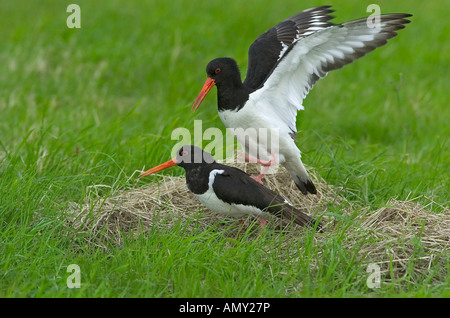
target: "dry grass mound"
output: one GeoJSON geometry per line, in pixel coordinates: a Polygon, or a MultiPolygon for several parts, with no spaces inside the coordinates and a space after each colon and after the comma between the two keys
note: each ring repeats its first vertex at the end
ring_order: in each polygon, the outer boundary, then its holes
{"type": "MultiPolygon", "coordinates": [[[[90,187],[90,197],[81,205],[71,203],[68,222],[76,231],[86,233],[94,239],[101,233],[101,237],[116,240],[121,243],[122,237],[121,233],[126,232],[140,231],[142,228],[147,229],[153,226],[159,226],[170,227],[180,221],[185,222],[189,228],[194,213],[202,213],[196,221],[196,227],[208,228],[224,220],[223,216],[217,214],[204,208],[195,197],[187,188],[184,177],[163,175],[158,182],[120,192],[106,199],[97,195],[97,187],[103,187],[103,185],[90,187]]],[[[264,176],[265,185],[281,194],[293,205],[311,215],[322,216],[327,210],[328,204],[339,205],[344,199],[338,194],[335,189],[313,175],[312,178],[318,191],[318,195],[302,195],[291,180],[287,172],[284,169],[276,174],[264,176]]],[[[242,170],[253,169],[254,165],[236,164],[242,170]]],[[[271,226],[278,226],[282,223],[274,216],[270,223],[271,226]]],[[[251,174],[257,174],[256,170],[246,171],[251,174]]],[[[322,222],[328,218],[326,215],[322,222]]],[[[246,222],[252,222],[251,218],[246,222]]]]}
{"type": "MultiPolygon", "coordinates": [[[[439,206],[438,212],[430,210],[437,202],[423,196],[405,201],[392,199],[384,206],[374,211],[347,200],[341,195],[342,189],[328,185],[326,182],[312,173],[311,175],[319,194],[305,196],[300,193],[285,170],[281,168],[277,174],[267,175],[264,179],[265,184],[282,195],[294,206],[304,209],[309,214],[321,219],[325,232],[315,234],[315,242],[319,244],[333,239],[344,231],[344,239],[342,243],[350,250],[357,244],[359,245],[358,255],[363,259],[375,260],[383,268],[391,268],[385,270],[387,277],[393,273],[398,277],[408,269],[408,260],[420,261],[421,266],[413,269],[419,271],[429,269],[432,263],[446,255],[450,248],[450,212],[447,207],[439,206]],[[330,212],[330,207],[338,207],[339,215],[330,212]]],[[[223,217],[202,207],[195,197],[187,190],[184,177],[163,176],[158,182],[120,192],[106,199],[93,195],[83,205],[72,204],[69,213],[68,224],[74,231],[86,233],[87,240],[94,244],[101,244],[105,239],[121,245],[123,238],[122,233],[139,233],[154,226],[168,228],[181,221],[189,228],[193,226],[194,220],[192,216],[196,214],[195,223],[197,227],[206,229],[223,221],[223,217]]],[[[286,240],[293,240],[302,234],[302,229],[297,228],[286,235],[286,240]]],[[[279,219],[274,217],[269,223],[271,227],[280,225],[279,219]]],[[[254,169],[254,165],[238,164],[241,169],[254,169]]],[[[246,171],[253,174],[257,171],[246,171]]]]}

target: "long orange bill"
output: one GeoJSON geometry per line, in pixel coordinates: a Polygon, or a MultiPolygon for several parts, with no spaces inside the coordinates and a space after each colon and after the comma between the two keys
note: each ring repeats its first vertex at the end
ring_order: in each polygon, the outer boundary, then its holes
{"type": "Polygon", "coordinates": [[[192,107],[192,110],[195,112],[198,108],[208,93],[215,84],[215,81],[212,79],[208,77],[202,89],[194,103],[192,107]]]}
{"type": "Polygon", "coordinates": [[[174,158],[166,162],[148,170],[142,173],[139,177],[140,178],[150,175],[157,172],[168,168],[176,165],[177,163],[176,158],[174,158]]]}

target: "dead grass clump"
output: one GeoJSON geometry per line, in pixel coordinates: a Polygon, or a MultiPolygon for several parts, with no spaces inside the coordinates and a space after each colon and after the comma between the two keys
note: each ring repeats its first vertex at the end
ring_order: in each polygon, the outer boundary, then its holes
{"type": "MultiPolygon", "coordinates": [[[[433,262],[437,261],[442,257],[448,257],[448,252],[450,248],[450,210],[439,205],[431,199],[424,196],[402,201],[393,198],[385,206],[373,211],[368,210],[362,211],[353,221],[360,226],[364,233],[366,242],[360,250],[360,254],[368,256],[376,261],[389,278],[393,273],[397,278],[411,270],[420,273],[431,268],[433,262]],[[434,205],[438,205],[441,211],[436,212],[429,209],[434,205]],[[420,201],[428,202],[424,206],[420,201]],[[416,263],[411,266],[410,261],[416,263]]],[[[358,235],[353,235],[356,240],[358,235]]]]}
{"type": "MultiPolygon", "coordinates": [[[[336,231],[346,231],[341,243],[344,248],[351,250],[355,245],[359,246],[358,257],[363,262],[378,263],[388,277],[393,273],[398,277],[407,271],[409,260],[416,260],[414,270],[421,271],[431,268],[431,264],[441,257],[447,255],[450,245],[450,212],[448,208],[439,206],[440,212],[430,210],[436,203],[431,199],[423,196],[403,201],[392,199],[384,206],[374,211],[353,202],[349,202],[341,195],[342,189],[328,185],[325,181],[312,172],[311,176],[318,191],[317,195],[302,195],[298,190],[285,170],[281,168],[276,174],[268,175],[264,178],[265,185],[284,196],[291,204],[315,217],[320,217],[325,233],[316,233],[314,241],[325,246],[327,241],[336,240],[336,231]],[[337,218],[335,214],[329,212],[330,206],[339,206],[341,217],[337,218]]],[[[77,232],[85,233],[90,243],[101,245],[105,240],[113,243],[122,244],[123,233],[140,233],[154,227],[167,230],[180,222],[186,226],[187,233],[194,228],[202,230],[215,226],[225,219],[221,216],[203,208],[194,196],[187,189],[184,177],[163,176],[158,182],[120,192],[107,198],[102,198],[96,194],[96,186],[91,187],[92,195],[81,205],[73,203],[70,207],[67,225],[77,232]]],[[[251,174],[256,174],[255,165],[238,164],[237,166],[251,174]]],[[[301,232],[291,231],[284,240],[297,240],[301,232]]],[[[274,217],[269,223],[273,226],[280,226],[280,220],[274,217]]]]}
{"type": "MultiPolygon", "coordinates": [[[[114,195],[107,198],[103,198],[97,194],[97,186],[90,187],[88,199],[80,205],[74,203],[70,204],[68,223],[75,231],[85,233],[91,242],[107,239],[122,243],[122,232],[137,232],[141,230],[147,230],[153,226],[169,228],[180,221],[185,223],[189,231],[193,226],[193,215],[196,214],[196,227],[207,228],[221,222],[224,218],[216,213],[205,209],[187,188],[184,177],[178,177],[163,175],[160,181],[137,188],[121,191],[114,195]],[[202,210],[206,211],[199,215],[202,210]]],[[[306,196],[302,195],[291,180],[287,172],[283,170],[276,174],[268,175],[264,178],[265,185],[281,194],[292,204],[298,208],[302,208],[309,214],[318,216],[326,212],[329,203],[339,204],[343,200],[332,187],[313,175],[313,179],[319,194],[306,196]]],[[[274,217],[271,226],[280,226],[278,218],[274,217]]],[[[238,166],[245,170],[247,166],[242,164],[238,166]]]]}

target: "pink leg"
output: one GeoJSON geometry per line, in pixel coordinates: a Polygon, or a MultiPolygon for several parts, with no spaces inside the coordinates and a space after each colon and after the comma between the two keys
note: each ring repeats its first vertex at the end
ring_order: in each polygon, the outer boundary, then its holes
{"type": "MultiPolygon", "coordinates": [[[[259,231],[262,232],[262,228],[266,227],[268,223],[266,220],[260,217],[257,217],[258,222],[260,223],[260,227],[259,231]]],[[[247,228],[246,226],[244,230],[244,222],[243,220],[239,220],[239,224],[241,225],[241,228],[238,234],[237,234],[235,239],[244,232],[247,228]]]]}
{"type": "Polygon", "coordinates": [[[261,225],[261,227],[259,229],[260,232],[262,232],[262,229],[267,226],[267,221],[260,217],[258,217],[258,220],[261,225]]]}
{"type": "Polygon", "coordinates": [[[258,220],[262,226],[267,226],[267,221],[260,217],[258,217],[258,220]]]}
{"type": "Polygon", "coordinates": [[[263,184],[262,179],[265,174],[269,168],[270,167],[263,166],[261,173],[257,176],[251,176],[251,178],[258,182],[258,183],[263,184]]]}
{"type": "MultiPolygon", "coordinates": [[[[256,159],[258,163],[262,165],[261,173],[256,177],[251,176],[253,177],[252,178],[261,184],[263,184],[262,179],[262,178],[267,172],[270,168],[270,166],[276,164],[275,155],[273,154],[271,154],[272,158],[272,160],[268,160],[270,161],[256,159]]],[[[250,158],[246,153],[245,155],[246,157],[244,158],[250,158]]]]}
{"type": "MultiPolygon", "coordinates": [[[[244,224],[244,221],[242,220],[238,220],[238,222],[241,227],[239,231],[236,235],[234,239],[235,240],[237,240],[240,235],[245,232],[247,228],[244,224]]],[[[262,218],[260,217],[257,218],[260,224],[259,232],[262,232],[263,228],[266,227],[268,222],[262,218]]],[[[236,246],[234,242],[231,242],[231,246],[234,247],[236,246]]]]}
{"type": "Polygon", "coordinates": [[[243,153],[245,162],[258,163],[264,166],[271,166],[275,160],[274,159],[275,156],[272,153],[272,160],[261,160],[257,158],[255,158],[245,153],[243,153]]]}

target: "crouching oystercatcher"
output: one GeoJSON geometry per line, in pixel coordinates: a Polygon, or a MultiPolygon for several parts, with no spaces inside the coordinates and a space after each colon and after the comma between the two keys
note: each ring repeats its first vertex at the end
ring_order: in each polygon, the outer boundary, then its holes
{"type": "Polygon", "coordinates": [[[296,121],[297,111],[303,109],[302,103],[308,92],[316,82],[330,71],[343,67],[386,43],[388,39],[395,37],[397,31],[410,21],[406,19],[410,14],[399,13],[379,15],[379,21],[364,18],[340,24],[329,22],[332,18],[330,6],[320,6],[299,13],[281,22],[258,37],[249,48],[247,74],[243,83],[236,61],[230,58],[218,58],[211,61],[206,67],[207,79],[192,108],[195,112],[213,86],[217,86],[218,106],[219,116],[227,128],[233,133],[245,152],[263,165],[282,164],[287,169],[298,188],[303,194],[316,193],[316,189],[301,161],[300,151],[296,145],[296,121]],[[246,133],[249,128],[255,129],[256,134],[246,133]],[[251,151],[253,145],[258,145],[257,150],[251,151]],[[273,141],[278,138],[278,143],[273,141]]]}
{"type": "Polygon", "coordinates": [[[144,177],[173,166],[177,165],[184,168],[186,173],[186,183],[188,188],[204,206],[211,210],[227,216],[237,217],[248,216],[256,216],[262,224],[266,223],[261,217],[267,214],[275,215],[299,225],[315,225],[316,221],[306,214],[290,205],[284,198],[253,179],[245,172],[237,168],[217,163],[211,154],[198,147],[191,145],[185,145],[179,149],[175,158],[142,173],[139,177],[144,177]]]}

